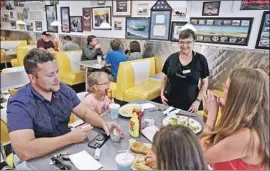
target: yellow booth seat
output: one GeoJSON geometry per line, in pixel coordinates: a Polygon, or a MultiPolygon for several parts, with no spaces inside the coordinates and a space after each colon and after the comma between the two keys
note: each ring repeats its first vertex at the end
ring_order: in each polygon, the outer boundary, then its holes
{"type": "Polygon", "coordinates": [[[55,57],[59,68],[60,78],[62,82],[67,84],[71,86],[74,85],[85,82],[85,72],[84,70],[80,70],[80,66],[77,64],[76,63],[80,61],[81,57],[81,51],[67,51],[65,52],[55,52],[55,57]]]}
{"type": "Polygon", "coordinates": [[[16,59],[12,59],[11,62],[11,63],[13,67],[18,66],[23,66],[23,62],[24,58],[29,52],[31,49],[36,48],[36,45],[28,45],[26,46],[18,46],[16,49],[17,57],[16,59]]]}
{"type": "MultiPolygon", "coordinates": [[[[6,41],[1,41],[1,48],[7,49],[13,50],[17,52],[17,48],[19,48],[21,46],[25,46],[27,45],[27,41],[25,40],[8,40],[6,41]]],[[[14,67],[15,66],[19,66],[17,60],[18,59],[11,59],[15,57],[12,55],[7,55],[7,62],[9,62],[10,61],[12,66],[14,67]]],[[[1,49],[1,63],[3,62],[4,56],[4,51],[1,49]]]]}
{"type": "Polygon", "coordinates": [[[155,58],[153,57],[151,58],[142,59],[130,61],[120,63],[118,71],[117,80],[116,84],[111,84],[110,88],[116,88],[115,92],[114,97],[119,100],[129,102],[140,99],[144,99],[151,100],[159,96],[160,94],[160,90],[161,86],[159,81],[151,80],[148,77],[156,74],[156,69],[155,58]]]}

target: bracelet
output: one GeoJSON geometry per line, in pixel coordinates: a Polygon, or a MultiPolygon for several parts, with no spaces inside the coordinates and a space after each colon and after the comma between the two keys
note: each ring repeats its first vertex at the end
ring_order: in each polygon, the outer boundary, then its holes
{"type": "Polygon", "coordinates": [[[200,99],[196,99],[196,101],[201,102],[201,100],[200,99]]]}

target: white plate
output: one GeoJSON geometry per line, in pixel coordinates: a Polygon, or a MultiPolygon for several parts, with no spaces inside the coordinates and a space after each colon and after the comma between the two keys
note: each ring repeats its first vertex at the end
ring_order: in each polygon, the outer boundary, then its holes
{"type": "MultiPolygon", "coordinates": [[[[193,131],[195,134],[199,133],[202,129],[202,127],[200,123],[194,119],[190,117],[189,120],[190,123],[191,121],[192,125],[192,126],[197,127],[199,127],[199,129],[195,131],[193,131]]],[[[163,126],[165,126],[169,125],[169,120],[174,117],[167,117],[165,118],[164,118],[162,122],[163,126]]],[[[177,116],[173,116],[178,118],[178,122],[184,120],[188,120],[188,116],[187,116],[175,115],[177,116]]]]}
{"type": "Polygon", "coordinates": [[[127,104],[123,106],[119,109],[119,113],[121,116],[129,118],[132,117],[132,116],[125,113],[122,111],[127,107],[137,107],[142,109],[143,111],[143,106],[140,104],[127,104]]]}

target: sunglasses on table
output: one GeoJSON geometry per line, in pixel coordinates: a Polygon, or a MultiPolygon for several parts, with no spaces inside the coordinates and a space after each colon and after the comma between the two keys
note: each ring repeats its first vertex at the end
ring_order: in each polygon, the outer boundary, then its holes
{"type": "Polygon", "coordinates": [[[63,163],[56,157],[53,156],[51,159],[51,160],[55,166],[59,168],[61,170],[71,170],[71,166],[63,163]]]}

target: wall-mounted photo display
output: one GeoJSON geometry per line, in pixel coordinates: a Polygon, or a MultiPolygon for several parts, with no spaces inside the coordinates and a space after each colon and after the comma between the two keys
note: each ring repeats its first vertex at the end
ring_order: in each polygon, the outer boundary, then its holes
{"type": "Polygon", "coordinates": [[[264,11],[262,18],[260,27],[257,40],[256,44],[256,48],[261,49],[268,49],[268,51],[270,46],[269,43],[269,39],[270,35],[269,37],[270,25],[270,12],[268,11],[264,11]]]}
{"type": "Polygon", "coordinates": [[[58,33],[58,26],[51,26],[51,23],[56,20],[57,20],[57,10],[55,5],[45,5],[46,16],[47,26],[47,31],[50,32],[58,33]]]}
{"type": "Polygon", "coordinates": [[[172,17],[172,21],[182,21],[187,19],[187,8],[183,7],[176,7],[174,8],[173,6],[172,17]]]}
{"type": "Polygon", "coordinates": [[[123,21],[114,21],[114,30],[122,30],[123,28],[123,21]]]}
{"type": "Polygon", "coordinates": [[[242,0],[241,3],[240,11],[241,10],[270,10],[270,1],[268,0],[242,0]]]}
{"type": "Polygon", "coordinates": [[[27,31],[33,31],[33,22],[29,22],[31,23],[27,23],[26,27],[27,31]]]}
{"type": "Polygon", "coordinates": [[[10,18],[13,19],[14,18],[14,14],[12,10],[10,13],[10,18]]]}
{"type": "Polygon", "coordinates": [[[144,16],[148,16],[149,12],[149,7],[148,3],[138,3],[137,6],[137,15],[144,16]]]}
{"type": "Polygon", "coordinates": [[[113,0],[113,16],[131,16],[132,5],[132,1],[130,0],[113,0]]]}
{"type": "Polygon", "coordinates": [[[111,7],[94,7],[96,8],[92,8],[93,16],[92,14],[93,29],[96,30],[111,30],[112,23],[111,14],[111,7]]]}
{"type": "Polygon", "coordinates": [[[203,5],[202,16],[217,16],[219,15],[220,5],[220,1],[213,1],[209,2],[203,2],[203,5]]]}
{"type": "Polygon", "coordinates": [[[10,20],[11,29],[16,29],[17,28],[16,25],[16,21],[14,20],[10,20]]]}
{"type": "Polygon", "coordinates": [[[126,39],[142,39],[146,40],[149,39],[150,25],[150,18],[145,18],[137,17],[139,18],[133,17],[127,17],[126,20],[126,30],[125,35],[126,39]]]}
{"type": "Polygon", "coordinates": [[[62,32],[70,32],[70,11],[69,7],[62,7],[60,8],[61,16],[61,28],[62,32]]]}
{"type": "Polygon", "coordinates": [[[84,31],[82,29],[82,16],[70,16],[71,30],[73,32],[80,32],[84,31]]]}
{"type": "Polygon", "coordinates": [[[161,40],[167,40],[169,39],[170,27],[171,21],[172,9],[170,5],[164,0],[159,0],[152,6],[151,11],[151,20],[150,35],[150,39],[161,40]]]}
{"type": "Polygon", "coordinates": [[[106,1],[105,3],[105,0],[97,0],[97,5],[105,5],[106,1]]]}
{"type": "Polygon", "coordinates": [[[209,43],[222,44],[238,45],[247,46],[248,44],[251,29],[253,21],[253,18],[214,18],[210,17],[212,18],[190,18],[190,23],[193,24],[197,31],[196,34],[196,41],[199,42],[209,43]]]}
{"type": "Polygon", "coordinates": [[[36,31],[43,31],[42,26],[42,21],[35,21],[35,25],[36,31]]]}
{"type": "Polygon", "coordinates": [[[92,18],[92,9],[90,8],[83,8],[82,11],[83,15],[82,13],[83,19],[83,31],[91,31],[92,27],[92,20],[91,22],[92,18]]]}
{"type": "Polygon", "coordinates": [[[188,23],[186,22],[172,22],[171,27],[171,32],[170,41],[178,42],[179,40],[179,36],[181,32],[182,27],[186,24],[188,23]]]}

